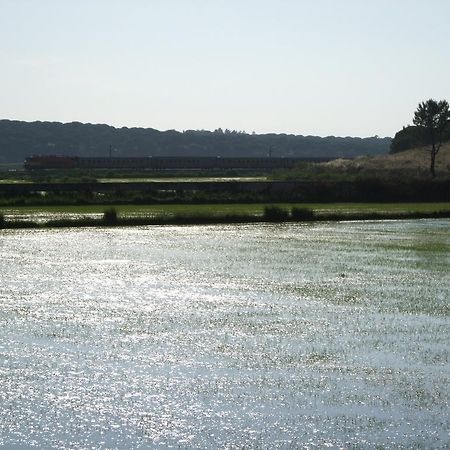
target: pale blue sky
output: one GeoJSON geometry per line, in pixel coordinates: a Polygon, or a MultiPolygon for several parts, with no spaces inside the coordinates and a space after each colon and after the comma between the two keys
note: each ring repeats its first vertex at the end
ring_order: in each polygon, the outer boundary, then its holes
{"type": "Polygon", "coordinates": [[[0,118],[27,120],[73,121],[182,130],[225,128],[261,132],[281,132],[298,134],[352,136],[392,135],[404,125],[408,124],[419,101],[430,98],[450,100],[450,0],[112,0],[0,0],[0,118]]]}

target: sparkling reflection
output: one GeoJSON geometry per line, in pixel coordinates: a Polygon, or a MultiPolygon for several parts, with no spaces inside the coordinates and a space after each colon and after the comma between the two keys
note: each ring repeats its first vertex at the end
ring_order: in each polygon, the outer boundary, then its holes
{"type": "Polygon", "coordinates": [[[14,448],[168,448],[282,448],[365,447],[443,448],[450,445],[448,408],[450,387],[449,322],[450,276],[449,220],[405,222],[328,223],[311,225],[263,225],[12,231],[0,231],[1,268],[0,301],[0,445],[14,448]]]}

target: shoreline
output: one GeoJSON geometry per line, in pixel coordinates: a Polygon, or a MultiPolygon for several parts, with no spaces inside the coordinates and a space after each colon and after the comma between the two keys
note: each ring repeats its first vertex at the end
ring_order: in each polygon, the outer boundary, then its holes
{"type": "Polygon", "coordinates": [[[39,229],[62,228],[98,227],[127,227],[153,225],[169,226],[180,225],[200,225],[262,223],[303,223],[351,221],[384,220],[439,219],[450,218],[450,210],[405,212],[359,212],[341,213],[337,212],[329,213],[317,213],[308,209],[301,209],[289,211],[276,208],[271,210],[266,210],[264,214],[260,216],[248,214],[238,214],[218,216],[206,215],[179,215],[160,217],[122,217],[118,216],[95,218],[61,219],[53,219],[43,222],[39,222],[31,220],[0,220],[0,230],[7,229],[39,229]]]}

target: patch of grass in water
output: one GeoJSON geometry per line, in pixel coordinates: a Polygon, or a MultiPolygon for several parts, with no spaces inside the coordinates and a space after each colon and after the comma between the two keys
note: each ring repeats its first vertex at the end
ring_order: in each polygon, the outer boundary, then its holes
{"type": "Polygon", "coordinates": [[[305,363],[309,365],[322,364],[328,363],[332,361],[334,359],[332,354],[331,354],[326,351],[316,351],[309,353],[305,358],[305,363]]]}

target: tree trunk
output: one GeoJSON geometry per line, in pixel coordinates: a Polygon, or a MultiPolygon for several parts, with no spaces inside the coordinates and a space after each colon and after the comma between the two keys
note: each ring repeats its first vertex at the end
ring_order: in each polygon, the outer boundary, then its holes
{"type": "Polygon", "coordinates": [[[436,150],[435,145],[433,145],[431,151],[431,158],[430,171],[433,178],[435,178],[436,174],[435,173],[435,160],[437,151],[436,150]]]}

